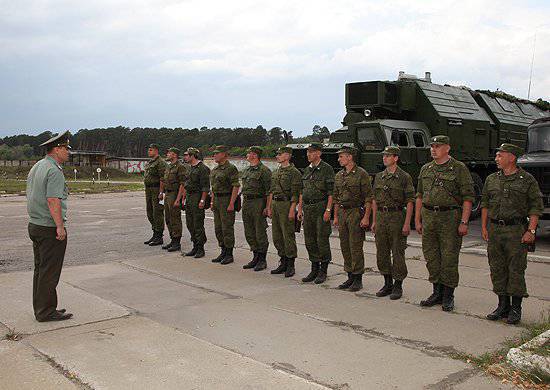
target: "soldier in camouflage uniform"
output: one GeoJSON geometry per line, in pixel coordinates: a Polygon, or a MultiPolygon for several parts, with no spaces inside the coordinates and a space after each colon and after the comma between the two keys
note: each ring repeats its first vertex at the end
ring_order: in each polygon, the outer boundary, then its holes
{"type": "Polygon", "coordinates": [[[452,311],[454,307],[454,291],[459,282],[458,261],[463,236],[468,233],[468,224],[474,198],[473,180],[466,166],[449,155],[450,148],[448,136],[440,135],[431,138],[431,154],[434,161],[424,165],[419,174],[415,214],[415,223],[418,233],[422,235],[422,247],[429,274],[429,280],[433,285],[433,293],[425,300],[421,301],[421,306],[432,306],[441,303],[443,311],[452,311]]]}
{"type": "Polygon", "coordinates": [[[266,269],[267,266],[266,257],[269,244],[267,233],[267,198],[271,183],[271,170],[264,165],[260,160],[262,153],[262,149],[257,146],[253,146],[248,149],[247,158],[250,164],[242,173],[242,194],[243,198],[242,215],[244,227],[245,237],[253,253],[253,257],[251,261],[242,267],[245,269],[254,269],[254,271],[260,271],[266,269]]]}
{"type": "Polygon", "coordinates": [[[163,178],[167,163],[159,156],[159,144],[151,144],[148,149],[148,154],[151,160],[147,162],[145,166],[144,179],[147,217],[152,227],[153,233],[152,237],[143,243],[152,246],[163,245],[164,217],[164,207],[159,203],[160,191],[160,181],[163,178]]]}
{"type": "Polygon", "coordinates": [[[375,294],[379,297],[390,295],[390,299],[395,300],[402,297],[402,283],[407,275],[407,268],[405,260],[405,252],[407,241],[407,237],[410,233],[410,226],[414,205],[414,189],[411,176],[397,165],[401,149],[397,146],[387,146],[383,152],[383,162],[386,169],[376,175],[374,183],[373,218],[371,229],[375,234],[375,239],[377,251],[377,266],[385,281],[384,286],[375,294]]]}
{"type": "Polygon", "coordinates": [[[364,261],[363,244],[365,236],[365,231],[369,226],[370,213],[373,196],[371,182],[368,173],[354,162],[354,157],[357,153],[356,148],[344,146],[338,153],[339,164],[344,168],[336,174],[333,195],[335,204],[333,225],[338,226],[341,250],[344,258],[344,269],[348,275],[348,279],[337,288],[346,289],[350,291],[358,291],[363,288],[362,277],[364,270],[364,261]]]}
{"type": "Polygon", "coordinates": [[[284,273],[285,277],[292,277],[295,273],[295,259],[297,255],[297,250],[295,236],[295,220],[296,206],[299,200],[301,189],[301,173],[290,161],[292,149],[288,147],[280,147],[277,152],[277,161],[280,165],[275,171],[272,176],[270,191],[267,207],[268,211],[268,217],[272,218],[272,237],[280,259],[279,267],[271,271],[271,274],[280,274],[284,273]]]}
{"type": "Polygon", "coordinates": [[[507,324],[517,324],[521,319],[521,309],[522,299],[528,296],[525,281],[525,272],[527,265],[527,257],[528,245],[533,244],[539,217],[543,210],[542,195],[537,182],[532,175],[516,165],[517,157],[523,154],[523,150],[515,145],[504,143],[498,150],[495,160],[500,170],[488,176],[484,185],[481,204],[482,210],[482,238],[488,242],[488,255],[493,291],[498,295],[499,301],[498,307],[486,317],[490,320],[495,320],[507,317],[507,324]],[[513,298],[510,306],[510,297],[513,298]]]}
{"type": "Polygon", "coordinates": [[[305,243],[311,263],[311,271],[306,277],[302,278],[303,282],[323,283],[327,278],[328,265],[331,260],[331,253],[329,239],[331,232],[331,224],[330,220],[333,200],[332,195],[335,174],[333,168],[328,164],[321,160],[322,144],[318,143],[313,143],[308,147],[307,156],[310,165],[304,169],[302,177],[303,188],[298,207],[298,218],[303,220],[303,224],[305,243]]]}
{"type": "Polygon", "coordinates": [[[182,254],[182,256],[192,256],[195,258],[201,258],[205,256],[204,246],[207,240],[204,224],[207,196],[210,190],[210,169],[199,159],[200,153],[198,149],[190,147],[184,154],[184,158],[189,165],[189,176],[185,186],[186,197],[185,202],[185,209],[186,225],[191,237],[191,241],[193,245],[192,249],[188,252],[182,254]]]}
{"type": "Polygon", "coordinates": [[[171,237],[171,242],[161,247],[170,252],[181,251],[182,226],[181,215],[181,207],[180,202],[185,196],[184,184],[188,176],[188,169],[179,160],[180,149],[174,147],[170,147],[167,153],[167,157],[169,164],[165,171],[164,177],[161,182],[161,191],[164,192],[164,205],[165,221],[171,237]]]}
{"type": "Polygon", "coordinates": [[[225,265],[234,262],[233,251],[235,240],[234,232],[235,214],[235,203],[240,185],[238,171],[236,167],[228,161],[227,146],[220,145],[215,148],[214,152],[214,160],[218,164],[211,172],[212,201],[211,206],[214,216],[215,233],[218,243],[221,248],[221,252],[219,256],[211,261],[225,265]]]}

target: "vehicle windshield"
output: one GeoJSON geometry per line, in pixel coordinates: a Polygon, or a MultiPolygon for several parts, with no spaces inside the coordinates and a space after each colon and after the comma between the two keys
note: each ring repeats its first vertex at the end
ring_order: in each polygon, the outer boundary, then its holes
{"type": "Polygon", "coordinates": [[[550,125],[548,126],[540,127],[536,127],[529,130],[528,152],[531,153],[544,151],[546,152],[550,152],[550,125]]]}

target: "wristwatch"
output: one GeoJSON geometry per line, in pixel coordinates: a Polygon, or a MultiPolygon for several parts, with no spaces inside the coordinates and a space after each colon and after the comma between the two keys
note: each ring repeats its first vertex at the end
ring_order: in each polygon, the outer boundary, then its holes
{"type": "Polygon", "coordinates": [[[328,208],[324,211],[328,212],[331,212],[331,209],[328,208]]]}
{"type": "Polygon", "coordinates": [[[536,229],[529,229],[529,233],[530,232],[534,235],[536,235],[536,229]]]}
{"type": "Polygon", "coordinates": [[[206,200],[202,199],[201,198],[200,203],[204,203],[205,201],[206,200]]]}
{"type": "Polygon", "coordinates": [[[461,224],[468,225],[468,222],[467,221],[463,221],[463,220],[459,223],[461,224]]]}

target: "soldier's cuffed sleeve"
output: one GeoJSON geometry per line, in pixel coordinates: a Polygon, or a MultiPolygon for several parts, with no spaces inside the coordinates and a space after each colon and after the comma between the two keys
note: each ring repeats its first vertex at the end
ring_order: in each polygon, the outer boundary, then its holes
{"type": "Polygon", "coordinates": [[[177,180],[179,185],[185,185],[187,181],[189,174],[188,168],[186,166],[182,165],[179,168],[178,166],[177,176],[177,180]]]}
{"type": "Polygon", "coordinates": [[[528,197],[528,216],[534,215],[538,216],[542,215],[544,208],[542,194],[539,187],[538,183],[534,180],[532,180],[527,193],[528,197]]]}
{"type": "Polygon", "coordinates": [[[233,187],[240,187],[239,176],[237,168],[233,165],[231,165],[229,174],[230,176],[230,180],[232,188],[233,187]]]}
{"type": "Polygon", "coordinates": [[[406,175],[405,177],[405,181],[404,192],[405,203],[414,202],[415,198],[415,193],[413,184],[412,179],[410,175],[406,175]]]}
{"type": "Polygon", "coordinates": [[[159,176],[161,181],[163,180],[165,171],[167,167],[167,163],[163,160],[160,160],[157,165],[158,173],[159,176]]]}
{"type": "Polygon", "coordinates": [[[475,194],[472,176],[466,166],[462,165],[459,174],[459,179],[460,193],[463,202],[466,201],[474,202],[475,198],[475,194]]]}
{"type": "Polygon", "coordinates": [[[57,198],[62,199],[64,198],[65,184],[65,180],[62,171],[56,168],[49,169],[47,174],[46,189],[46,198],[57,198]]]}
{"type": "Polygon", "coordinates": [[[277,170],[276,172],[273,173],[271,179],[269,191],[270,194],[274,193],[275,189],[276,182],[276,178],[278,174],[277,170]]]}
{"type": "Polygon", "coordinates": [[[296,169],[295,168],[292,170],[291,183],[291,201],[297,203],[302,190],[302,183],[301,176],[300,172],[296,169]]]}
{"type": "Polygon", "coordinates": [[[209,192],[210,190],[210,172],[207,167],[203,165],[199,176],[199,183],[200,191],[203,192],[209,192]]]}
{"type": "Polygon", "coordinates": [[[325,177],[327,195],[333,195],[334,189],[335,174],[333,169],[331,168],[333,167],[327,167],[327,171],[325,177]]]}
{"type": "Polygon", "coordinates": [[[361,174],[361,179],[360,183],[362,196],[364,197],[364,201],[365,205],[372,202],[373,198],[373,191],[370,176],[365,172],[362,176],[361,174]]]}
{"type": "Polygon", "coordinates": [[[488,181],[490,180],[489,176],[485,181],[482,192],[480,207],[483,208],[489,208],[489,200],[488,181]]]}
{"type": "Polygon", "coordinates": [[[262,188],[265,194],[269,194],[271,186],[271,183],[272,173],[270,169],[266,167],[266,168],[262,173],[260,178],[261,182],[262,188]]]}

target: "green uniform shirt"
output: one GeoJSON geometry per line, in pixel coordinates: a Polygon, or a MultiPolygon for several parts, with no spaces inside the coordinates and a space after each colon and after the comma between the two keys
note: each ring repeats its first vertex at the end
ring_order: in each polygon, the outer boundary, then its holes
{"type": "Polygon", "coordinates": [[[525,218],[530,215],[534,215],[541,216],[544,207],[542,199],[542,195],[537,182],[533,176],[521,168],[517,172],[511,175],[507,176],[501,171],[489,175],[486,180],[483,189],[481,203],[481,208],[487,208],[489,213],[489,217],[493,219],[504,219],[525,218]]]}
{"type": "Polygon", "coordinates": [[[414,202],[415,193],[411,176],[398,166],[395,173],[390,173],[387,169],[376,174],[374,184],[374,198],[377,204],[377,207],[405,207],[407,203],[414,202]]]}
{"type": "Polygon", "coordinates": [[[202,161],[198,161],[200,162],[194,166],[190,165],[188,179],[185,185],[185,188],[188,193],[209,192],[210,188],[210,170],[202,161]]]}
{"type": "Polygon", "coordinates": [[[264,197],[268,195],[271,183],[272,174],[270,169],[260,162],[258,165],[248,167],[243,171],[241,176],[242,180],[242,194],[245,196],[264,197]]]}
{"type": "Polygon", "coordinates": [[[67,207],[66,202],[68,194],[68,189],[61,167],[52,157],[48,156],[37,162],[31,169],[28,175],[26,188],[27,204],[27,210],[30,218],[29,222],[36,225],[54,227],[56,226],[55,222],[52,217],[47,202],[47,198],[57,198],[61,199],[62,220],[66,222],[66,213],[67,207]]]}
{"type": "Polygon", "coordinates": [[[448,161],[442,164],[437,164],[433,161],[424,165],[421,169],[418,180],[417,197],[421,197],[424,204],[431,206],[462,206],[464,201],[474,201],[475,194],[473,184],[473,180],[465,164],[451,157],[448,161]]]}
{"type": "Polygon", "coordinates": [[[329,164],[322,160],[321,160],[317,166],[312,166],[311,164],[305,168],[302,177],[303,188],[302,192],[303,202],[313,202],[326,200],[330,194],[332,195],[334,186],[335,174],[333,169],[329,164]]]}
{"type": "Polygon", "coordinates": [[[231,164],[228,160],[226,162],[222,164],[218,164],[211,172],[211,180],[212,192],[215,194],[220,193],[227,194],[232,192],[232,187],[240,187],[238,171],[235,165],[231,164]]]}
{"type": "Polygon", "coordinates": [[[283,196],[289,198],[290,201],[298,203],[300,194],[302,189],[301,176],[300,171],[292,164],[286,167],[278,167],[273,173],[269,192],[275,197],[283,196]]]}
{"type": "Polygon", "coordinates": [[[350,172],[347,172],[345,168],[341,170],[335,175],[335,179],[333,197],[336,203],[343,207],[348,208],[365,206],[373,200],[373,192],[370,178],[367,172],[362,168],[356,165],[350,172]]]}
{"type": "Polygon", "coordinates": [[[157,156],[146,163],[145,167],[144,178],[144,184],[148,186],[160,185],[160,182],[164,175],[165,170],[167,165],[165,161],[159,156],[157,156]]]}
{"type": "Polygon", "coordinates": [[[178,191],[180,184],[184,185],[188,177],[188,168],[178,160],[174,163],[168,163],[166,170],[165,168],[164,176],[162,180],[164,184],[164,191],[178,191]]]}

